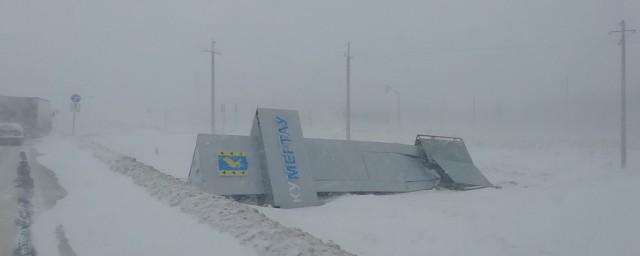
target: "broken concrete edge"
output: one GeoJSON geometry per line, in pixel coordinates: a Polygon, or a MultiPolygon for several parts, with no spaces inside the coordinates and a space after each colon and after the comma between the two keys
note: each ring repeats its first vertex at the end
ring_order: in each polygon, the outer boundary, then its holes
{"type": "Polygon", "coordinates": [[[243,245],[253,248],[260,255],[275,256],[356,255],[346,251],[331,241],[324,241],[300,229],[287,227],[276,221],[272,220],[256,209],[221,196],[208,193],[187,183],[183,180],[161,172],[153,167],[137,161],[133,158],[112,150],[107,147],[89,139],[76,140],[78,146],[91,152],[95,157],[108,165],[112,171],[131,177],[136,185],[143,187],[150,194],[157,199],[173,207],[179,207],[181,211],[194,216],[214,229],[233,236],[243,245]]]}

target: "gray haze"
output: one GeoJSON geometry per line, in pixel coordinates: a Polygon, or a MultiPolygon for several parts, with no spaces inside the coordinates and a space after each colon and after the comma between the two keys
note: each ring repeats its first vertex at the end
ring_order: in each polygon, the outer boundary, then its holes
{"type": "MultiPolygon", "coordinates": [[[[511,0],[315,1],[274,0],[206,1],[160,1],[0,0],[0,95],[41,96],[51,100],[60,113],[57,122],[59,131],[68,128],[68,97],[76,92],[84,96],[81,118],[85,132],[106,128],[157,126],[172,130],[207,131],[210,57],[203,51],[214,38],[221,55],[217,57],[218,102],[228,105],[226,132],[247,133],[255,106],[300,109],[304,124],[312,127],[310,136],[336,137],[343,133],[345,64],[344,53],[347,41],[352,41],[353,69],[354,139],[368,138],[364,134],[393,132],[395,125],[395,97],[384,92],[384,84],[392,85],[402,96],[403,134],[422,132],[466,136],[505,135],[522,137],[548,135],[577,135],[615,142],[619,131],[619,35],[607,35],[625,17],[630,27],[640,28],[640,1],[582,0],[511,0]],[[472,100],[475,96],[477,104],[475,124],[472,115],[472,100]],[[240,111],[233,115],[235,103],[240,111]],[[565,80],[570,84],[565,92],[565,80]]],[[[640,125],[640,33],[629,37],[628,62],[629,133],[637,142],[640,125]]]]}

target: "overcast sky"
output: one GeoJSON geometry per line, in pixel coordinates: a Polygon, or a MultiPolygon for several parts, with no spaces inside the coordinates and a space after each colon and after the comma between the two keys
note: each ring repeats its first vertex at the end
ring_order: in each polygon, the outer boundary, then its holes
{"type": "MultiPolygon", "coordinates": [[[[60,119],[68,116],[68,97],[75,92],[82,94],[84,120],[132,124],[150,116],[158,117],[167,112],[169,119],[204,129],[208,121],[208,111],[210,58],[203,50],[209,48],[211,39],[217,40],[217,101],[228,105],[230,111],[236,103],[240,112],[235,116],[249,123],[255,106],[298,109],[319,120],[332,117],[336,127],[344,111],[345,51],[347,41],[351,41],[354,58],[352,72],[354,115],[373,120],[380,114],[383,122],[392,122],[396,104],[393,95],[385,94],[384,85],[389,84],[401,93],[404,126],[430,130],[469,126],[473,98],[476,98],[477,119],[487,123],[502,122],[532,127],[570,116],[575,123],[613,133],[617,131],[615,120],[619,118],[619,36],[606,34],[617,27],[620,20],[626,18],[630,27],[640,28],[640,0],[471,0],[353,1],[245,0],[223,1],[189,0],[181,1],[121,0],[99,1],[69,0],[0,0],[0,94],[34,96],[49,98],[61,112],[60,119]],[[438,123],[438,128],[422,127],[438,123]],[[415,120],[425,121],[414,125],[415,120]]],[[[629,37],[629,120],[640,128],[640,33],[629,37]]]]}

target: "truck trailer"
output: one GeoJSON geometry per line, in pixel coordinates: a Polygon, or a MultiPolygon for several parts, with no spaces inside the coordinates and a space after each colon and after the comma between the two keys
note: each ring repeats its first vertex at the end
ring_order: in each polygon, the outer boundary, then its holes
{"type": "Polygon", "coordinates": [[[52,128],[52,121],[53,113],[51,109],[51,105],[48,100],[36,97],[27,97],[5,96],[0,95],[0,122],[7,123],[16,123],[21,125],[27,138],[38,138],[49,134],[52,128]]]}

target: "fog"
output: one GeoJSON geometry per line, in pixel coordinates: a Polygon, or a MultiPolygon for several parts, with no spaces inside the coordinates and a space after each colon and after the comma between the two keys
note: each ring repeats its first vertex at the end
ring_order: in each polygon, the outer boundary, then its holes
{"type": "MultiPolygon", "coordinates": [[[[619,34],[609,35],[607,31],[619,29],[619,21],[624,17],[631,28],[640,28],[640,1],[571,0],[557,1],[492,0],[474,1],[312,1],[158,1],[0,0],[0,95],[37,96],[49,99],[57,110],[56,129],[67,133],[70,128],[69,95],[79,92],[83,97],[80,121],[83,133],[125,128],[150,127],[172,131],[209,131],[210,57],[205,51],[213,38],[217,41],[216,71],[217,103],[226,105],[225,118],[218,112],[218,132],[247,134],[256,106],[300,110],[306,137],[342,137],[344,133],[345,91],[345,51],[348,40],[352,46],[353,139],[411,141],[408,134],[431,133],[469,137],[565,138],[616,143],[619,137],[620,59],[619,34]],[[383,89],[388,84],[400,93],[401,125],[396,124],[396,97],[383,89]],[[374,135],[382,133],[397,136],[381,138],[374,135]]],[[[628,132],[635,148],[639,144],[640,108],[640,33],[628,38],[628,132]]]]}

